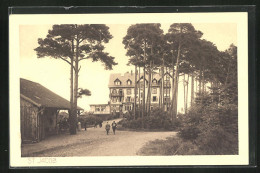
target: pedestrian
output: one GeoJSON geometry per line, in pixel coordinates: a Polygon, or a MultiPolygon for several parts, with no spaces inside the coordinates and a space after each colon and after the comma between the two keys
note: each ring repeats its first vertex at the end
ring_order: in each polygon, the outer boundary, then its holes
{"type": "Polygon", "coordinates": [[[100,129],[102,126],[102,122],[100,122],[99,125],[100,129]]]}
{"type": "Polygon", "coordinates": [[[105,128],[108,136],[110,128],[110,124],[108,124],[108,121],[105,127],[105,128]]]}
{"type": "Polygon", "coordinates": [[[86,121],[84,121],[84,126],[86,132],[87,129],[87,125],[86,121]]]}
{"type": "Polygon", "coordinates": [[[115,131],[117,127],[117,123],[116,125],[115,121],[113,121],[112,126],[113,132],[115,136],[115,131]]]}

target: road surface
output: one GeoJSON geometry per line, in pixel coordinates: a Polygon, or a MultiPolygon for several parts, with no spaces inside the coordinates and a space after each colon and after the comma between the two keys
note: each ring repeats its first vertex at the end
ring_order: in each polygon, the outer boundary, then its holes
{"type": "MultiPolygon", "coordinates": [[[[116,134],[114,135],[111,128],[109,135],[106,135],[105,126],[105,121],[101,128],[88,128],[87,131],[81,131],[76,134],[78,135],[69,135],[53,137],[49,139],[44,140],[39,143],[35,144],[29,144],[23,145],[22,150],[22,156],[50,157],[58,157],[81,156],[137,156],[138,152],[147,142],[158,139],[165,139],[171,136],[176,135],[176,132],[146,132],[124,131],[116,131],[116,134]]],[[[109,121],[110,125],[113,121],[109,121]]]]}

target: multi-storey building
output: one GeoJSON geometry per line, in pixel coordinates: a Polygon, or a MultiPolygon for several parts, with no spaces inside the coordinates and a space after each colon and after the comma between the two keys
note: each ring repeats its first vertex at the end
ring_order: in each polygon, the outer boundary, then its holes
{"type": "MultiPolygon", "coordinates": [[[[134,102],[135,75],[133,72],[128,72],[123,75],[119,73],[110,75],[109,83],[108,88],[109,86],[110,110],[111,113],[124,113],[133,110],[134,102]]],[[[151,93],[151,105],[150,109],[159,106],[159,102],[162,103],[165,111],[169,110],[171,99],[171,87],[172,77],[169,73],[165,73],[163,77],[157,73],[152,74],[151,93]],[[165,85],[161,85],[163,80],[165,85]],[[164,96],[161,95],[164,94],[164,96]]],[[[143,101],[143,82],[144,78],[143,74],[140,74],[140,80],[139,78],[139,74],[137,74],[137,91],[136,102],[138,107],[139,103],[139,100],[142,105],[143,101]]],[[[148,76],[146,73],[145,78],[145,98],[147,98],[148,88],[148,76]]]]}

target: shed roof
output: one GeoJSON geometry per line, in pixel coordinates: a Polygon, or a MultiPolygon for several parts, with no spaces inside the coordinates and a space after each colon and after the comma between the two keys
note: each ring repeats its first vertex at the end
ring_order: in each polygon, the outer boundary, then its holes
{"type": "MultiPolygon", "coordinates": [[[[20,81],[20,91],[21,97],[34,104],[39,107],[46,107],[62,109],[70,109],[70,102],[62,97],[53,92],[40,84],[26,79],[21,78],[20,81]]],[[[78,107],[79,110],[83,110],[82,108],[78,107]]]]}

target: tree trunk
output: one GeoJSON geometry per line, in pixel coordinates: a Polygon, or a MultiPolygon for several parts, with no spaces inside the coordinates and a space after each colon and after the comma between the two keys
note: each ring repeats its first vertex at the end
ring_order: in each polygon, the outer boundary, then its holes
{"type": "Polygon", "coordinates": [[[186,94],[185,96],[186,92],[186,87],[185,74],[184,75],[183,84],[184,90],[183,88],[184,92],[184,112],[186,115],[186,94]]]}
{"type": "Polygon", "coordinates": [[[147,115],[151,115],[148,113],[150,113],[150,109],[151,97],[151,79],[152,67],[152,63],[150,60],[150,64],[148,78],[148,87],[146,105],[147,115]]]}
{"type": "Polygon", "coordinates": [[[135,64],[135,75],[134,73],[135,77],[135,82],[134,95],[134,119],[136,119],[136,104],[137,90],[137,67],[135,64]]]}
{"type": "Polygon", "coordinates": [[[178,104],[178,89],[179,77],[179,73],[177,76],[177,84],[176,88],[175,101],[174,110],[175,108],[175,117],[174,118],[178,117],[177,116],[178,108],[177,110],[178,106],[177,108],[178,104]]]}
{"type": "Polygon", "coordinates": [[[73,112],[74,108],[73,97],[74,96],[73,91],[74,93],[73,88],[73,70],[74,72],[73,67],[73,59],[71,59],[71,63],[70,76],[70,103],[69,118],[70,130],[70,134],[74,133],[73,132],[72,128],[73,126],[73,121],[72,119],[73,115],[72,115],[74,111],[73,112]]]}
{"type": "Polygon", "coordinates": [[[145,66],[144,64],[143,71],[143,96],[142,107],[143,105],[142,114],[142,128],[144,128],[144,123],[143,125],[144,121],[143,123],[144,119],[145,109],[145,66]]]}
{"type": "Polygon", "coordinates": [[[199,94],[201,94],[201,90],[202,76],[202,71],[200,67],[199,81],[199,94]]]}
{"type": "MultiPolygon", "coordinates": [[[[163,91],[164,79],[163,81],[164,77],[163,70],[164,67],[162,65],[161,69],[160,74],[161,72],[160,76],[161,75],[160,90],[159,101],[159,108],[162,109],[163,107],[163,91]]],[[[164,57],[163,60],[164,62],[164,57]]]]}
{"type": "MultiPolygon", "coordinates": [[[[176,64],[176,68],[174,78],[174,85],[172,91],[172,95],[174,96],[172,100],[173,109],[172,110],[172,119],[175,119],[177,114],[177,107],[176,110],[174,105],[177,104],[177,96],[176,98],[177,91],[176,93],[177,89],[178,81],[177,82],[178,74],[178,70],[180,55],[181,47],[180,42],[178,46],[178,51],[176,64]]],[[[174,67],[173,68],[174,70],[174,67]]]]}
{"type": "Polygon", "coordinates": [[[145,71],[146,57],[146,43],[145,41],[144,52],[144,60],[143,75],[143,99],[142,106],[143,104],[142,117],[142,128],[144,128],[144,115],[146,111],[145,108],[145,81],[146,83],[145,78],[146,74],[145,76],[145,71]]]}
{"type": "Polygon", "coordinates": [[[196,88],[196,94],[198,91],[198,83],[197,85],[198,82],[196,77],[195,79],[196,85],[195,83],[196,87],[195,90],[196,88]]]}
{"type": "Polygon", "coordinates": [[[79,42],[77,39],[76,49],[75,66],[75,71],[74,88],[74,100],[72,121],[72,129],[71,134],[75,134],[78,132],[76,131],[77,125],[77,105],[78,89],[78,74],[79,70],[78,65],[79,52],[78,48],[79,46],[79,42]]]}
{"type": "Polygon", "coordinates": [[[191,83],[191,100],[190,104],[192,107],[194,100],[194,72],[192,72],[191,76],[192,74],[191,78],[192,76],[191,83]]]}
{"type": "Polygon", "coordinates": [[[73,54],[71,58],[70,79],[70,103],[69,118],[70,129],[68,130],[70,130],[70,134],[73,134],[73,119],[74,105],[73,99],[74,95],[73,92],[74,92],[73,90],[74,86],[73,88],[74,82],[73,84],[74,80],[73,82],[74,75],[73,74],[74,69],[73,68],[74,64],[73,60],[74,54],[74,40],[72,40],[72,52],[73,54]]]}
{"type": "Polygon", "coordinates": [[[186,82],[187,86],[186,99],[185,112],[186,114],[187,112],[188,103],[188,99],[189,85],[189,73],[188,75],[187,84],[186,82]]]}
{"type": "Polygon", "coordinates": [[[149,86],[148,91],[148,99],[150,99],[146,102],[148,102],[148,107],[147,112],[148,110],[148,115],[150,115],[150,111],[151,99],[151,86],[152,78],[151,80],[152,76],[152,69],[150,69],[149,74],[149,83],[148,88],[149,86]]]}
{"type": "Polygon", "coordinates": [[[205,82],[204,69],[204,65],[202,69],[202,75],[203,73],[202,78],[202,92],[204,95],[205,89],[205,82]]]}
{"type": "Polygon", "coordinates": [[[141,69],[139,65],[139,71],[138,76],[139,74],[139,81],[138,86],[139,90],[138,88],[139,92],[139,104],[138,108],[139,112],[139,118],[141,114],[141,100],[140,87],[140,77],[141,69]]]}
{"type": "Polygon", "coordinates": [[[161,102],[163,110],[164,110],[164,59],[163,61],[162,74],[162,101],[161,102]]]}

